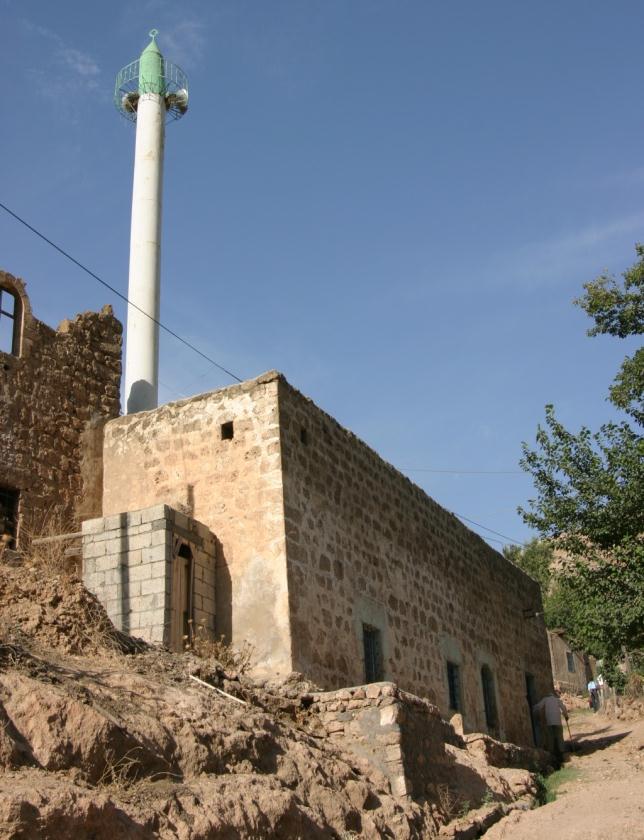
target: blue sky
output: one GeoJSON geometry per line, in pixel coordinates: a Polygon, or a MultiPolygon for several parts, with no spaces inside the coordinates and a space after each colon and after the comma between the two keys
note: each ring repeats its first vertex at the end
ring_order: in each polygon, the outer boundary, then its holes
{"type": "MultiPolygon", "coordinates": [[[[161,320],[244,379],[274,367],[449,509],[519,541],[531,537],[515,510],[531,496],[531,482],[518,468],[521,440],[532,440],[545,403],[553,402],[568,427],[595,426],[614,416],[605,399],[608,386],[630,342],[586,337],[587,317],[571,303],[585,281],[606,270],[619,274],[634,261],[634,242],[644,240],[644,66],[641,58],[642,2],[474,0],[253,0],[104,3],[1,0],[0,52],[5,88],[0,165],[0,199],[114,286],[126,292],[134,131],[112,106],[113,78],[145,45],[150,27],[159,28],[159,47],[189,75],[191,102],[187,118],[167,128],[161,320]],[[510,471],[506,474],[470,474],[466,471],[510,471]]],[[[35,314],[50,323],[110,302],[123,320],[122,303],[0,212],[0,267],[26,279],[35,314]]],[[[166,401],[228,384],[231,380],[167,336],[162,338],[161,399],[166,401]]]]}

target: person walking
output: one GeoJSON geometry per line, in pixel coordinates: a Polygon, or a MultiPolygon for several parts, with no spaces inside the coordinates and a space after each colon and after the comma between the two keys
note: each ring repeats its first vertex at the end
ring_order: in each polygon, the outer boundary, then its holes
{"type": "Polygon", "coordinates": [[[598,686],[593,677],[591,679],[588,683],[587,687],[589,695],[589,703],[591,709],[592,707],[593,712],[597,712],[599,707],[598,686]]]}
{"type": "Polygon", "coordinates": [[[568,710],[560,698],[558,690],[554,689],[533,707],[533,713],[543,712],[545,719],[546,748],[554,757],[558,768],[563,761],[564,749],[562,715],[568,721],[568,710]]]}

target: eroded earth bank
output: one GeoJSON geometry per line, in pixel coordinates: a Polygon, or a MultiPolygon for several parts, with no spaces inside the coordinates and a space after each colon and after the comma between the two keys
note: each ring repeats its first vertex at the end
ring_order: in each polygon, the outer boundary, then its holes
{"type": "MultiPolygon", "coordinates": [[[[414,799],[394,794],[388,776],[334,742],[310,704],[314,688],[295,675],[284,684],[256,683],[208,650],[174,654],[137,643],[114,630],[100,605],[73,575],[17,558],[0,566],[0,837],[5,838],[186,838],[378,838],[475,837],[510,812],[498,830],[512,829],[512,812],[531,808],[537,791],[534,775],[517,765],[516,753],[483,737],[466,742],[456,736],[441,746],[442,781],[414,799]]],[[[378,703],[394,702],[385,696],[378,703]]]]}

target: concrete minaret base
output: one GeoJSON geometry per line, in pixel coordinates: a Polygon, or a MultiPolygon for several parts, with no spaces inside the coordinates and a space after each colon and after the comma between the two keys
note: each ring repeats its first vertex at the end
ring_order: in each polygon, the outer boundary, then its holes
{"type": "Polygon", "coordinates": [[[160,254],[164,145],[166,110],[164,96],[157,93],[143,93],[138,100],[131,230],[128,298],[136,306],[128,305],[125,381],[126,410],[128,414],[155,408],[158,403],[158,375],[159,329],[153,318],[158,322],[160,311],[160,254]]]}

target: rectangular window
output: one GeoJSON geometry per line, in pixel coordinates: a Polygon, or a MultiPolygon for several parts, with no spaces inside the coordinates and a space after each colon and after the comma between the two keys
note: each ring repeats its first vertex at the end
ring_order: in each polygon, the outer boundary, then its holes
{"type": "Polygon", "coordinates": [[[569,673],[575,673],[575,668],[574,653],[567,651],[566,654],[567,664],[567,668],[569,673]]]}
{"type": "Polygon", "coordinates": [[[447,674],[449,697],[449,709],[456,711],[461,711],[461,695],[460,672],[459,666],[455,663],[447,661],[447,674]]]}
{"type": "Polygon", "coordinates": [[[368,683],[383,681],[381,637],[380,630],[369,625],[363,624],[363,637],[365,664],[365,682],[368,683]]]}
{"type": "Polygon", "coordinates": [[[229,421],[221,424],[221,440],[232,440],[234,437],[234,426],[233,421],[229,421]]]}
{"type": "Polygon", "coordinates": [[[19,496],[19,491],[9,488],[0,486],[0,546],[4,546],[8,548],[15,548],[15,541],[17,532],[19,496]]]}
{"type": "Polygon", "coordinates": [[[481,669],[481,677],[486,725],[489,730],[496,731],[498,724],[498,720],[494,682],[494,678],[491,670],[488,665],[483,665],[481,669]]]}

